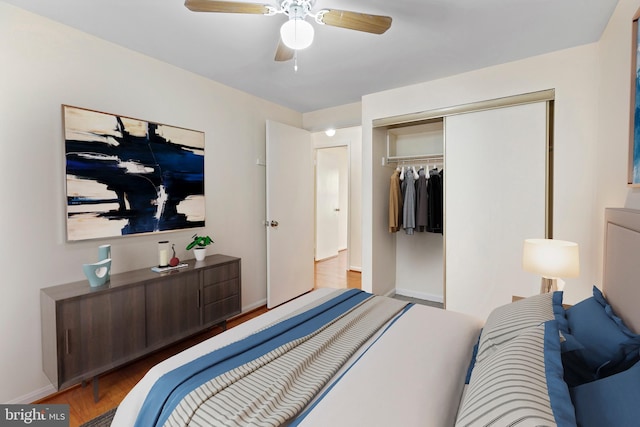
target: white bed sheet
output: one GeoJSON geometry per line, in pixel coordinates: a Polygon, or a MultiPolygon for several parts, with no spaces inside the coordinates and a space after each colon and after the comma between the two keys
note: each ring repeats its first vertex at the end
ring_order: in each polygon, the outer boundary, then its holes
{"type": "MultiPolygon", "coordinates": [[[[379,426],[399,425],[408,426],[448,426],[454,423],[473,346],[478,336],[482,322],[469,316],[425,306],[416,305],[404,315],[381,337],[374,336],[370,341],[380,338],[363,356],[362,351],[354,355],[336,377],[349,370],[303,421],[302,426],[352,426],[356,425],[379,426]],[[362,355],[358,363],[352,363],[362,355]]],[[[239,340],[321,299],[331,297],[336,289],[324,288],[313,291],[188,349],[154,366],[129,393],[118,407],[112,426],[124,427],[133,425],[147,394],[157,379],[166,373],[194,359],[239,340]]]]}

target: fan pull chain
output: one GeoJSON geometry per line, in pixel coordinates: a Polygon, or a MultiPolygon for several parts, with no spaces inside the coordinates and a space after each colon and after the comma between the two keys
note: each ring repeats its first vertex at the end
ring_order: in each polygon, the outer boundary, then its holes
{"type": "Polygon", "coordinates": [[[297,58],[297,50],[294,50],[294,72],[296,72],[298,71],[297,58]]]}

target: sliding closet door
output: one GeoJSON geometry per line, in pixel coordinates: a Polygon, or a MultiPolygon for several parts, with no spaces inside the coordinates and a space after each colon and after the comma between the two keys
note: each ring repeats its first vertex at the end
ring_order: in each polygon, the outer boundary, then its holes
{"type": "Polygon", "coordinates": [[[533,237],[545,237],[547,121],[546,102],[529,104],[495,109],[447,117],[445,121],[445,205],[446,249],[445,254],[446,308],[485,318],[494,307],[511,302],[513,295],[528,296],[538,293],[540,278],[522,271],[521,262],[523,239],[533,237]]]}

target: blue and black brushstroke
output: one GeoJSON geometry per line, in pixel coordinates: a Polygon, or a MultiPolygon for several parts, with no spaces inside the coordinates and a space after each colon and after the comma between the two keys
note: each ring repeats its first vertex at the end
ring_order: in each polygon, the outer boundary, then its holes
{"type": "Polygon", "coordinates": [[[204,221],[193,221],[177,211],[178,204],[193,195],[204,195],[204,156],[193,152],[191,148],[165,139],[156,132],[158,125],[149,122],[146,136],[134,136],[127,131],[120,117],[116,117],[117,129],[122,136],[108,137],[116,140],[118,144],[107,144],[103,142],[106,135],[96,134],[95,141],[66,140],[66,174],[104,184],[116,194],[117,199],[96,201],[80,197],[68,197],[68,205],[80,205],[110,202],[118,202],[118,208],[98,215],[107,219],[127,221],[127,225],[122,228],[122,235],[200,227],[204,226],[204,221]],[[121,162],[132,162],[151,170],[145,173],[131,172],[120,166],[121,162]],[[158,218],[158,194],[162,186],[166,194],[166,202],[158,218]]]}

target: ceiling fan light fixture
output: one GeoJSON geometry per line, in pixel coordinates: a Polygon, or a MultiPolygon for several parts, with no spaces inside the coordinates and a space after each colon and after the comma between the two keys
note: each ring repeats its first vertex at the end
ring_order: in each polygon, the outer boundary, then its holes
{"type": "Polygon", "coordinates": [[[300,18],[291,18],[280,27],[280,33],[282,41],[286,46],[292,49],[297,50],[305,49],[312,44],[314,36],[314,28],[310,23],[300,18]]]}

